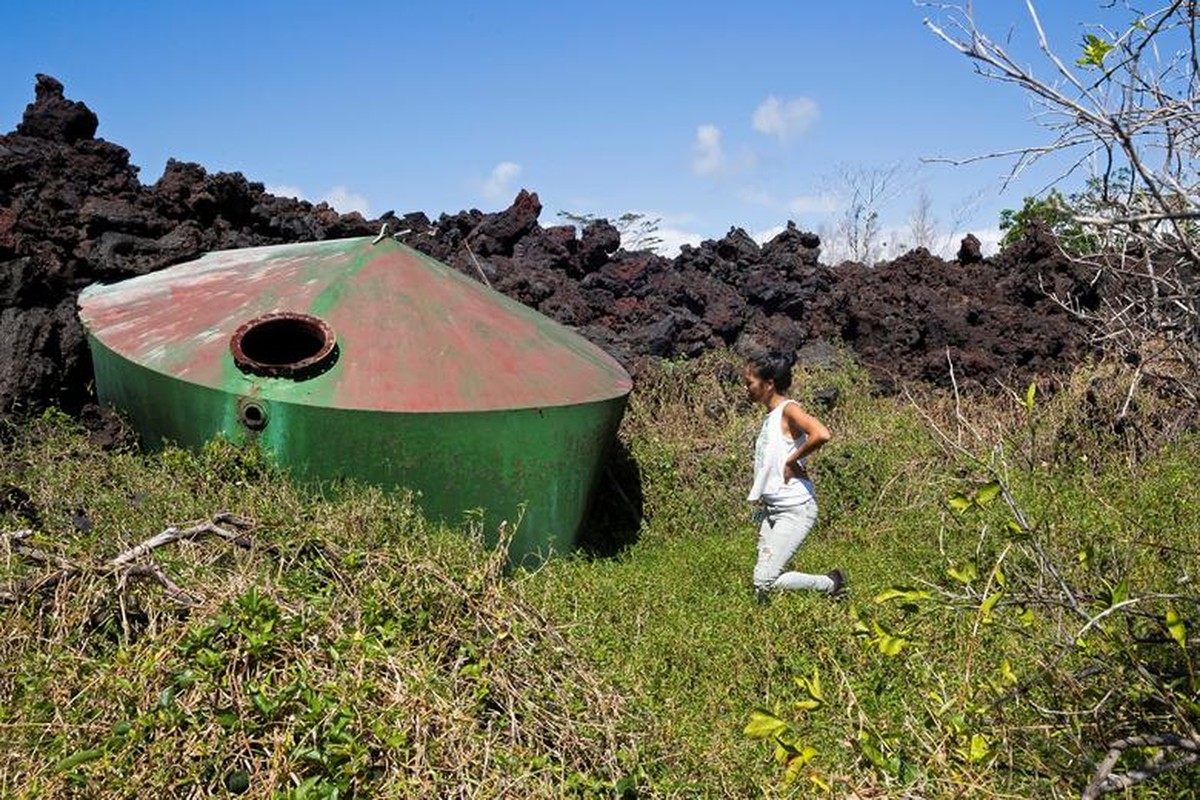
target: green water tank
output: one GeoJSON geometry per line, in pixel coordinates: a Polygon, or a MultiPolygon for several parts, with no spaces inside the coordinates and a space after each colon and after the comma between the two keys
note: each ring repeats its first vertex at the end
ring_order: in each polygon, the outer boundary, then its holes
{"type": "Polygon", "coordinates": [[[125,413],[148,448],[171,442],[195,448],[218,435],[255,445],[299,479],[327,481],[350,477],[389,488],[414,489],[426,514],[457,524],[469,512],[481,510],[488,531],[525,513],[510,552],[514,562],[527,562],[572,549],[632,387],[630,377],[613,358],[566,327],[392,239],[360,238],[214,252],[194,261],[110,285],[91,285],[80,294],[80,316],[88,335],[100,400],[125,413]]]}

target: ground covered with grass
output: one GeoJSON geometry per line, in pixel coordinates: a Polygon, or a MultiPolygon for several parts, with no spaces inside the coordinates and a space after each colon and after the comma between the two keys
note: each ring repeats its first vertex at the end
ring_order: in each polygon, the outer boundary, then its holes
{"type": "Polygon", "coordinates": [[[836,436],[812,461],[822,519],[796,559],[809,572],[843,568],[851,578],[849,600],[786,593],[759,607],[750,586],[756,532],[744,497],[760,412],[742,401],[737,361],[717,353],[698,361],[665,364],[636,387],[621,435],[628,468],[612,471],[606,493],[642,515],[622,543],[511,573],[470,519],[454,530],[427,524],[408,497],[347,485],[322,493],[295,488],[253,453],[217,443],[198,454],[99,448],[76,422],[54,413],[4,431],[0,476],[0,796],[487,797],[1069,797],[1111,791],[1126,777],[1140,797],[1188,797],[1196,775],[1188,758],[1200,715],[1196,655],[1200,435],[1168,427],[1179,415],[1152,397],[1116,425],[1121,378],[1097,366],[1058,382],[992,393],[878,396],[854,366],[797,374],[796,394],[836,436]]]}

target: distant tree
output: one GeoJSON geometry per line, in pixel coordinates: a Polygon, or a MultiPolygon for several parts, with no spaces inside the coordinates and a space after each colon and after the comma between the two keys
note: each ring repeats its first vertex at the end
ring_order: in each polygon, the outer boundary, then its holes
{"type": "Polygon", "coordinates": [[[1076,257],[1085,257],[1097,251],[1102,245],[1093,226],[1085,224],[1079,220],[1112,213],[1114,205],[1124,205],[1125,198],[1136,192],[1129,168],[1120,168],[1106,179],[1090,177],[1083,190],[1065,197],[1057,188],[1052,188],[1042,197],[1025,197],[1021,210],[1005,209],[1001,212],[1000,229],[1007,232],[1001,241],[1001,247],[1007,247],[1022,237],[1034,221],[1040,222],[1055,233],[1064,251],[1076,257]]]}
{"type": "Polygon", "coordinates": [[[1006,248],[1023,238],[1035,224],[1041,224],[1056,234],[1061,242],[1080,233],[1080,228],[1074,220],[1075,213],[1062,193],[1056,189],[1050,189],[1046,195],[1040,198],[1030,196],[1024,197],[1022,209],[1003,209],[1001,213],[999,227],[1004,234],[1000,242],[1001,249],[1006,248]]]}
{"type": "Polygon", "coordinates": [[[845,258],[870,266],[877,262],[882,251],[880,239],[882,230],[881,211],[884,206],[897,197],[902,189],[900,182],[902,171],[899,164],[882,167],[840,165],[830,180],[829,192],[839,199],[841,210],[836,220],[831,250],[845,258]]]}
{"type": "Polygon", "coordinates": [[[916,248],[923,247],[930,250],[935,249],[938,236],[937,227],[937,220],[933,217],[932,208],[932,199],[927,189],[923,186],[918,192],[915,206],[909,218],[908,231],[911,242],[911,247],[916,248]]]}
{"type": "MultiPolygon", "coordinates": [[[[637,212],[626,212],[610,223],[616,228],[621,237],[621,246],[628,251],[645,250],[657,252],[663,241],[657,234],[661,223],[661,217],[651,217],[637,212]]],[[[589,225],[599,221],[610,221],[605,218],[589,213],[578,213],[561,210],[556,215],[564,221],[577,227],[581,230],[589,225]]]]}

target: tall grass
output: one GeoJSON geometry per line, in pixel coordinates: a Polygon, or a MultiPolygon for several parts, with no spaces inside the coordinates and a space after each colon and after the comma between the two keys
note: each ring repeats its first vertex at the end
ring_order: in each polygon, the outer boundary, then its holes
{"type": "MultiPolygon", "coordinates": [[[[761,413],[741,400],[736,361],[719,354],[705,361],[668,365],[657,379],[639,385],[623,434],[643,473],[647,514],[638,540],[616,559],[558,561],[517,584],[524,595],[567,628],[571,642],[641,708],[652,726],[654,787],[665,795],[738,796],[781,793],[802,796],[1076,796],[1092,772],[1086,757],[1103,755],[1100,732],[1066,720],[1109,711],[1070,671],[1095,668],[1088,658],[1062,658],[1062,614],[1017,606],[1018,581],[1040,581],[1038,566],[1010,553],[1000,574],[1014,586],[982,624],[980,588],[1005,547],[1011,510],[999,502],[958,512],[947,500],[989,484],[988,463],[1002,468],[1044,546],[1073,582],[1097,597],[1123,579],[1142,593],[1165,592],[1195,573],[1200,546],[1195,433],[1130,459],[1127,435],[1105,427],[1095,409],[1094,382],[1084,378],[1043,389],[1031,413],[1022,394],[878,397],[854,368],[797,375],[798,396],[826,421],[835,439],[811,460],[822,511],[819,524],[796,558],[810,572],[842,567],[851,577],[850,605],[803,593],[779,595],[766,609],[754,605],[750,584],[755,534],[745,501],[751,444],[761,413]],[[788,725],[781,737],[751,738],[743,734],[755,708],[788,725]],[[983,574],[965,589],[950,573],[961,574],[968,564],[983,574]],[[833,388],[840,399],[832,410],[813,402],[833,388]],[[825,701],[813,710],[809,687],[815,675],[825,701]],[[1065,685],[1078,689],[1079,697],[1061,697],[1065,685]]],[[[1175,797],[1190,779],[1167,776],[1146,792],[1175,797]]],[[[1196,621],[1196,592],[1187,588],[1178,605],[1196,621]]]]}
{"type": "MultiPolygon", "coordinates": [[[[743,401],[738,361],[720,352],[697,361],[667,364],[638,381],[621,433],[628,468],[613,471],[606,501],[642,512],[634,536],[526,571],[506,574],[468,519],[457,531],[429,525],[407,498],[349,485],[331,499],[297,489],[252,453],[216,443],[201,453],[100,450],[75,422],[54,415],[5,432],[0,477],[0,586],[12,599],[0,608],[0,796],[546,797],[1075,797],[1114,737],[1137,731],[1186,729],[1196,637],[1175,645],[1163,624],[1168,608],[1191,627],[1200,617],[1192,584],[1200,548],[1197,435],[1173,428],[1168,443],[1135,426],[1173,419],[1166,409],[1146,407],[1119,427],[1105,422],[1123,387],[1097,368],[1027,394],[879,396],[855,366],[798,372],[794,394],[829,425],[835,439],[811,460],[822,516],[796,560],[807,571],[846,570],[850,601],[788,592],[759,607],[750,586],[756,531],[744,498],[760,410],[743,401]],[[217,538],[167,545],[151,556],[193,601],[185,605],[154,580],[123,577],[105,562],[169,525],[208,519],[221,510],[252,519],[247,550],[217,538]],[[77,567],[51,584],[57,562],[29,558],[30,546],[77,567]],[[1074,591],[1075,611],[1060,601],[1046,564],[1074,591]],[[1103,616],[1075,642],[1079,610],[1103,616]]],[[[1144,783],[1139,797],[1188,797],[1192,777],[1185,768],[1144,783]]]]}
{"type": "Polygon", "coordinates": [[[481,530],[450,531],[427,525],[406,498],[355,486],[342,486],[335,501],[301,493],[252,453],[216,443],[198,455],[172,449],[154,456],[96,450],[72,422],[52,416],[17,434],[0,470],[0,481],[27,500],[4,515],[2,531],[26,528],[36,515],[34,535],[7,542],[0,556],[0,585],[18,598],[4,609],[0,665],[0,797],[179,797],[242,794],[248,797],[361,797],[550,796],[611,790],[637,752],[637,743],[615,729],[625,705],[534,608],[514,598],[503,582],[503,560],[483,550],[481,530]],[[211,518],[217,510],[253,519],[247,550],[220,539],[180,542],[154,550],[152,557],[190,598],[180,604],[153,582],[131,578],[112,565],[112,557],[174,524],[211,518]],[[66,562],[71,573],[49,583],[66,562]],[[30,558],[31,547],[50,558],[30,558]]]}

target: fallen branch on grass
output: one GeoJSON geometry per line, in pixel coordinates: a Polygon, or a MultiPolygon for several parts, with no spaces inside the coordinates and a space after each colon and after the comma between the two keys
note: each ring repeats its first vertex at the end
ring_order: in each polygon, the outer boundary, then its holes
{"type": "Polygon", "coordinates": [[[119,554],[107,563],[113,567],[119,567],[136,560],[162,546],[181,540],[192,540],[212,535],[223,539],[232,544],[246,549],[250,548],[250,540],[244,534],[231,531],[219,526],[222,522],[240,530],[247,530],[252,525],[249,521],[227,512],[220,512],[211,521],[183,529],[169,527],[147,540],[119,554]]]}
{"type": "Polygon", "coordinates": [[[1106,756],[1097,769],[1092,780],[1081,795],[1082,800],[1094,800],[1105,793],[1127,789],[1165,772],[1185,767],[1200,761],[1200,739],[1172,734],[1162,734],[1147,736],[1134,736],[1112,742],[1106,756]],[[1158,748],[1155,760],[1149,761],[1140,768],[1131,770],[1123,774],[1111,774],[1112,768],[1127,749],[1158,748]],[[1167,758],[1166,753],[1171,751],[1184,751],[1173,758],[1167,758]]]}
{"type": "Polygon", "coordinates": [[[252,542],[244,532],[253,526],[249,520],[228,512],[219,512],[209,521],[185,528],[170,527],[99,565],[82,564],[28,545],[26,541],[32,534],[31,528],[14,531],[3,536],[4,550],[34,564],[52,566],[57,569],[33,579],[0,589],[0,604],[13,604],[28,596],[41,593],[58,585],[67,579],[85,573],[115,577],[118,594],[124,600],[131,579],[148,580],[159,584],[173,601],[182,605],[194,605],[195,599],[169,577],[158,563],[142,561],[158,548],[177,541],[191,541],[206,537],[214,536],[238,547],[250,549],[252,542]]]}

